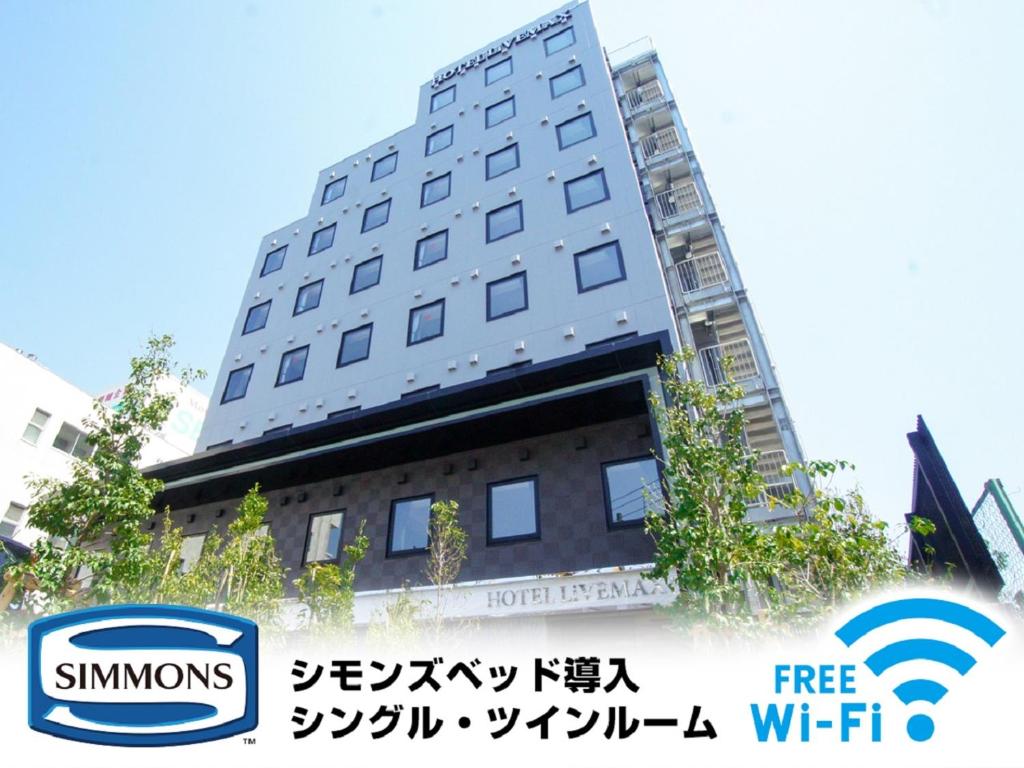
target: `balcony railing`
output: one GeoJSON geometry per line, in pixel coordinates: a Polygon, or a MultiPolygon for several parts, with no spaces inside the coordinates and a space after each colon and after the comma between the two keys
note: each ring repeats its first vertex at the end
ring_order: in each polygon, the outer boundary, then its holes
{"type": "Polygon", "coordinates": [[[641,148],[645,161],[649,161],[673,151],[681,147],[680,137],[674,126],[669,126],[641,139],[641,148]]]}
{"type": "Polygon", "coordinates": [[[679,217],[686,219],[693,218],[703,215],[704,211],[703,203],[694,182],[677,184],[667,190],[656,194],[655,198],[659,214],[663,220],[670,220],[679,217]]]}
{"type": "Polygon", "coordinates": [[[762,452],[757,461],[756,468],[765,480],[766,484],[765,494],[776,499],[781,499],[793,491],[796,487],[792,477],[785,474],[782,469],[788,462],[785,451],[781,450],[762,452]]]}
{"type": "Polygon", "coordinates": [[[728,276],[722,259],[717,250],[709,253],[699,255],[673,265],[677,272],[683,293],[688,294],[700,291],[704,289],[728,283],[728,276]]]}
{"type": "Polygon", "coordinates": [[[740,382],[758,377],[758,371],[756,362],[749,342],[746,338],[722,344],[704,348],[699,351],[699,357],[704,376],[705,382],[709,387],[714,387],[724,384],[727,380],[724,361],[727,357],[731,360],[731,366],[729,370],[734,380],[740,382]]]}
{"type": "Polygon", "coordinates": [[[626,100],[630,113],[635,113],[649,106],[664,102],[665,96],[661,83],[657,80],[653,80],[634,89],[626,93],[626,100]]]}

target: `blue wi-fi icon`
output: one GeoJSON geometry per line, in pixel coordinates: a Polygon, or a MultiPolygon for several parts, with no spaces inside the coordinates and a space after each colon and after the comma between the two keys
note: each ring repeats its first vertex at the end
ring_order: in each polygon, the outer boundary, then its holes
{"type": "MultiPolygon", "coordinates": [[[[932,619],[948,623],[969,631],[992,647],[1005,634],[1004,630],[985,616],[964,605],[946,600],[923,598],[911,598],[891,601],[876,606],[854,617],[835,633],[848,647],[879,627],[910,619],[932,619]]],[[[917,660],[930,660],[949,666],[963,676],[976,664],[975,658],[961,648],[940,640],[924,638],[911,638],[890,643],[869,656],[865,661],[866,666],[877,676],[900,663],[917,660]]],[[[906,705],[921,701],[936,705],[949,690],[940,683],[929,679],[910,679],[894,687],[894,694],[906,705]]],[[[915,714],[909,718],[906,728],[911,739],[920,742],[930,739],[935,729],[932,718],[924,714],[915,714]]]]}

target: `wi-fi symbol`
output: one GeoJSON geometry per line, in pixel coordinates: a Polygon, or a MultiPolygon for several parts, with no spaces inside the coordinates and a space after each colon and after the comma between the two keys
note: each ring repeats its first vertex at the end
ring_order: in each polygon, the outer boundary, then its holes
{"type": "MultiPolygon", "coordinates": [[[[891,601],[876,606],[854,617],[835,633],[849,647],[875,629],[907,619],[932,619],[948,623],[969,631],[992,647],[1005,634],[1004,630],[985,616],[964,605],[946,600],[923,598],[912,598],[891,601]]],[[[941,640],[925,638],[909,638],[891,643],[871,654],[865,661],[866,666],[877,676],[901,663],[918,660],[931,660],[950,667],[963,676],[975,665],[976,659],[961,648],[941,640]]],[[[892,690],[905,705],[923,701],[935,705],[944,697],[949,689],[935,680],[917,678],[903,681],[892,690]]],[[[929,740],[935,731],[933,719],[925,714],[914,714],[907,722],[907,734],[916,742],[929,740]]]]}

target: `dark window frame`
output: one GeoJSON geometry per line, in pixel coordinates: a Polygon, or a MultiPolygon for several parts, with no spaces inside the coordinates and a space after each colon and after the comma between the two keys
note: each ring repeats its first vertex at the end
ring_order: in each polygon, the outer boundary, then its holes
{"type": "Polygon", "coordinates": [[[319,307],[322,299],[324,279],[321,279],[310,282],[300,286],[297,291],[295,301],[293,307],[293,317],[312,311],[319,307]],[[308,289],[320,283],[320,289],[317,297],[317,301],[315,305],[299,310],[299,301],[304,290],[308,289]]]}
{"type": "Polygon", "coordinates": [[[226,380],[220,403],[223,404],[236,401],[242,399],[246,396],[249,384],[251,383],[252,375],[254,371],[254,364],[250,364],[236,369],[231,370],[226,380]],[[241,395],[227,399],[227,394],[232,379],[235,374],[249,369],[249,375],[246,381],[245,387],[241,395]]]}
{"type": "Polygon", "coordinates": [[[453,85],[431,94],[429,106],[429,113],[433,113],[442,109],[445,107],[454,104],[457,96],[456,89],[456,84],[453,85]],[[451,99],[443,104],[437,105],[436,106],[437,98],[451,91],[451,99]]]}
{"type": "Polygon", "coordinates": [[[515,99],[515,95],[511,95],[490,105],[485,108],[485,130],[489,129],[515,118],[517,114],[515,99]],[[490,115],[492,109],[509,102],[512,102],[512,110],[511,114],[504,118],[493,123],[490,122],[490,115]]]}
{"type": "Polygon", "coordinates": [[[520,200],[512,203],[500,206],[487,212],[485,216],[486,243],[496,242],[507,237],[517,234],[525,230],[525,215],[523,207],[523,202],[520,200]],[[491,215],[500,211],[517,206],[519,210],[519,229],[514,230],[494,238],[491,237],[491,215]]]}
{"type": "Polygon", "coordinates": [[[429,385],[404,393],[400,394],[400,400],[404,400],[422,395],[439,390],[442,386],[438,383],[429,385]]]}
{"type": "Polygon", "coordinates": [[[308,516],[306,533],[301,563],[303,567],[313,564],[331,563],[340,564],[344,550],[344,534],[347,515],[347,508],[342,508],[311,513],[308,516]],[[335,515],[341,513],[341,523],[339,530],[338,551],[334,557],[316,560],[312,560],[308,557],[314,518],[330,515],[335,515]]]}
{"type": "Polygon", "coordinates": [[[567,216],[576,212],[584,209],[610,200],[610,189],[608,185],[606,176],[603,167],[596,170],[563,182],[563,188],[566,206],[567,216]],[[570,194],[570,185],[574,183],[596,175],[600,175],[605,196],[600,199],[579,206],[573,207],[572,200],[570,194]]]}
{"type": "Polygon", "coordinates": [[[386,545],[386,558],[403,557],[426,554],[429,550],[430,542],[429,532],[430,518],[433,514],[432,509],[428,512],[427,545],[422,548],[414,548],[394,550],[392,546],[393,542],[396,507],[399,503],[424,499],[429,499],[431,509],[435,502],[436,493],[432,492],[428,494],[420,494],[391,500],[386,545]]]}
{"type": "Polygon", "coordinates": [[[511,76],[514,72],[513,58],[511,55],[486,67],[484,71],[485,87],[511,76]],[[508,72],[491,79],[490,72],[505,64],[509,65],[508,72]]]}
{"type": "Polygon", "coordinates": [[[338,353],[336,359],[336,368],[341,368],[369,359],[372,342],[373,330],[374,323],[370,322],[343,332],[339,346],[338,353]],[[367,343],[365,356],[342,363],[342,356],[344,349],[346,338],[351,334],[369,328],[369,338],[367,343]]]}
{"type": "Polygon", "coordinates": [[[281,270],[283,267],[288,246],[284,245],[270,251],[265,254],[264,262],[260,273],[260,277],[263,277],[274,272],[281,270]],[[269,258],[280,252],[281,254],[280,264],[273,269],[267,269],[269,258]]]}
{"type": "Polygon", "coordinates": [[[326,415],[325,420],[329,420],[357,412],[362,410],[361,404],[330,412],[326,415]]]}
{"type": "Polygon", "coordinates": [[[399,152],[396,150],[385,155],[375,161],[371,169],[371,182],[374,182],[397,172],[398,160],[398,156],[399,152]],[[392,169],[384,173],[378,175],[377,170],[381,163],[391,159],[394,158],[394,163],[392,169]]]}
{"type": "Polygon", "coordinates": [[[557,99],[583,87],[587,84],[585,74],[581,64],[577,64],[549,78],[549,91],[552,101],[557,99]],[[556,95],[554,82],[574,71],[579,71],[580,83],[556,95]]]}
{"type": "Polygon", "coordinates": [[[265,328],[269,319],[269,308],[272,303],[272,299],[271,299],[264,302],[254,305],[247,310],[246,317],[241,335],[246,335],[265,328]],[[254,311],[265,306],[268,307],[267,312],[263,320],[263,324],[258,327],[249,329],[248,327],[250,318],[254,311]]]}
{"type": "Polygon", "coordinates": [[[596,137],[598,135],[592,112],[589,111],[585,113],[564,121],[556,125],[556,137],[559,147],[559,152],[568,148],[596,137]],[[592,131],[591,135],[585,138],[577,140],[563,145],[560,129],[564,126],[579,120],[583,120],[585,117],[588,121],[592,131]]]}
{"type": "Polygon", "coordinates": [[[380,284],[382,276],[382,266],[383,254],[365,260],[357,264],[353,268],[353,272],[350,281],[350,295],[367,290],[380,284]],[[380,261],[381,263],[378,269],[376,281],[360,288],[355,288],[356,276],[360,268],[365,266],[375,261],[380,261]]]}
{"type": "Polygon", "coordinates": [[[485,180],[489,180],[494,179],[518,169],[520,166],[519,142],[513,144],[490,153],[485,156],[485,180]],[[494,156],[510,151],[514,151],[515,157],[515,165],[500,173],[491,175],[490,170],[490,159],[494,156]]]}
{"type": "Polygon", "coordinates": [[[448,259],[449,231],[447,228],[433,233],[417,240],[414,250],[414,271],[420,270],[441,262],[448,259]],[[433,239],[444,234],[444,255],[440,258],[425,264],[420,264],[420,244],[433,239]]]}
{"type": "Polygon", "coordinates": [[[573,254],[574,268],[576,276],[577,292],[580,294],[619,282],[625,281],[627,277],[621,245],[619,241],[617,240],[611,242],[592,247],[573,254]],[[584,288],[582,283],[579,257],[584,256],[593,252],[607,248],[609,246],[615,246],[621,277],[595,284],[584,288]]]}
{"type": "Polygon", "coordinates": [[[488,483],[486,494],[486,546],[494,546],[541,539],[541,520],[539,478],[538,474],[533,474],[520,477],[488,483]],[[533,533],[499,537],[493,536],[493,504],[492,489],[499,486],[520,483],[527,481],[533,482],[535,529],[533,533]]]}
{"type": "Polygon", "coordinates": [[[425,140],[424,155],[426,157],[431,156],[451,147],[454,142],[454,123],[448,126],[434,131],[427,136],[425,140]],[[444,146],[430,151],[430,143],[432,138],[444,132],[449,132],[450,136],[449,142],[444,146]]]}
{"type": "Polygon", "coordinates": [[[309,248],[307,255],[309,257],[329,249],[333,246],[336,234],[337,221],[333,223],[317,230],[311,236],[309,248]],[[328,230],[331,230],[331,243],[328,245],[313,251],[313,249],[317,239],[317,235],[328,230]]]}
{"type": "Polygon", "coordinates": [[[543,40],[546,58],[576,44],[577,40],[573,25],[566,28],[544,38],[543,40]],[[549,42],[553,39],[565,34],[568,32],[572,39],[571,42],[554,50],[549,50],[549,42]]]}
{"type": "Polygon", "coordinates": [[[389,223],[392,198],[389,198],[379,203],[377,203],[364,209],[362,224],[361,229],[361,234],[365,233],[384,226],[389,223]],[[382,206],[387,206],[386,210],[387,212],[383,222],[374,226],[367,228],[366,225],[367,215],[372,211],[382,206]]]}
{"type": "Polygon", "coordinates": [[[305,372],[308,365],[308,357],[310,345],[306,344],[298,347],[293,348],[282,353],[280,360],[277,374],[275,378],[275,388],[295,383],[304,380],[305,372]],[[302,374],[300,377],[283,382],[280,380],[284,365],[285,358],[289,355],[301,350],[305,350],[305,355],[302,370],[302,374]]]}
{"type": "Polygon", "coordinates": [[[292,430],[294,424],[291,423],[263,430],[262,437],[277,435],[283,434],[292,430]]]}
{"type": "Polygon", "coordinates": [[[662,469],[656,457],[650,454],[603,462],[600,466],[602,482],[606,525],[608,531],[635,528],[643,526],[646,515],[634,520],[614,521],[612,518],[611,495],[606,468],[618,465],[634,463],[642,461],[654,461],[657,475],[657,481],[659,489],[664,496],[662,469]]]}
{"type": "Polygon", "coordinates": [[[485,289],[486,311],[486,321],[489,322],[516,314],[525,311],[529,309],[529,301],[527,271],[520,271],[502,278],[497,279],[486,283],[485,289]],[[522,280],[524,305],[520,308],[505,312],[500,314],[492,315],[491,287],[501,283],[513,281],[514,280],[522,280]]]}
{"type": "Polygon", "coordinates": [[[407,335],[407,347],[423,343],[444,336],[446,317],[446,299],[443,298],[417,307],[410,308],[408,316],[407,335]],[[441,318],[440,329],[438,333],[434,335],[414,341],[411,340],[414,313],[438,304],[441,304],[441,318]]]}
{"type": "Polygon", "coordinates": [[[451,171],[423,182],[421,186],[420,208],[428,207],[451,197],[451,171]],[[434,200],[428,203],[424,203],[427,187],[447,179],[447,191],[445,195],[434,200]]]}
{"type": "Polygon", "coordinates": [[[347,183],[348,175],[333,179],[325,184],[321,199],[321,206],[342,198],[345,194],[347,190],[347,183]],[[327,199],[328,191],[340,184],[344,186],[341,193],[333,197],[329,200],[327,199]]]}

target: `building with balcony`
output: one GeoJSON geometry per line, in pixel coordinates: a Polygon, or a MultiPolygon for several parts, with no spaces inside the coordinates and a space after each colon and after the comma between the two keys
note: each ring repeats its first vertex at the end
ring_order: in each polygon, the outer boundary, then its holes
{"type": "MultiPolygon", "coordinates": [[[[657,54],[652,48],[608,54],[598,40],[589,5],[573,2],[436,71],[420,88],[414,124],[327,167],[316,178],[306,214],[264,236],[245,284],[200,440],[201,454],[153,469],[167,486],[157,508],[170,503],[194,553],[212,526],[223,526],[247,488],[259,481],[271,502],[268,524],[292,573],[311,562],[336,561],[363,519],[372,545],[357,575],[357,613],[364,621],[402,583],[422,584],[430,503],[439,499],[456,499],[471,543],[456,601],[465,615],[553,614],[600,608],[644,608],[668,598],[663,589],[640,578],[654,551],[642,520],[659,488],[659,434],[647,398],[661,388],[656,358],[688,344],[699,352],[689,373],[714,388],[725,380],[725,359],[745,388],[749,444],[758,454],[775,494],[794,482],[779,469],[802,456],[767,351],[657,54]]],[[[760,521],[783,513],[763,503],[750,511],[760,521]]]]}

